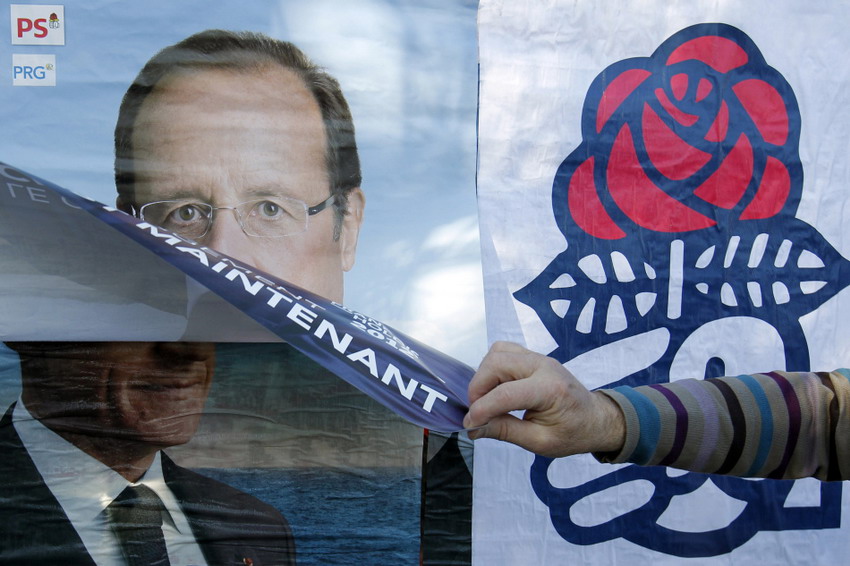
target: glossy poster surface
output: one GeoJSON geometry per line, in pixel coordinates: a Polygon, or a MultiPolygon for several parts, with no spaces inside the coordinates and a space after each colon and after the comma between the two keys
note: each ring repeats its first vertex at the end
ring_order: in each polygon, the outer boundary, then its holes
{"type": "MultiPolygon", "coordinates": [[[[210,205],[213,221],[207,232],[187,236],[240,261],[241,270],[220,278],[250,294],[258,280],[247,280],[252,266],[343,304],[353,312],[368,312],[357,331],[389,345],[389,326],[403,328],[472,364],[483,352],[474,200],[475,6],[461,4],[451,9],[377,2],[350,7],[330,2],[275,2],[249,5],[148,4],[143,7],[107,3],[93,7],[36,4],[7,6],[11,56],[2,90],[4,121],[12,126],[1,146],[4,162],[116,208],[154,216],[161,202],[179,201],[157,224],[176,211],[184,225],[210,205]],[[120,148],[117,163],[124,175],[130,158],[133,181],[113,180],[113,134],[123,95],[143,65],[160,49],[207,29],[249,30],[294,43],[338,81],[353,115],[362,179],[346,185],[328,151],[337,139],[330,120],[285,72],[270,89],[269,76],[238,56],[224,69],[184,69],[166,78],[135,111],[130,155],[120,148]],[[252,212],[274,213],[304,205],[305,222],[269,233],[253,220],[252,212]],[[280,101],[308,101],[294,116],[285,104],[275,116],[264,113],[280,101]],[[327,184],[347,195],[347,204],[328,199],[327,184]]],[[[35,235],[24,250],[4,254],[3,313],[2,396],[8,411],[3,428],[4,474],[26,480],[31,489],[4,491],[3,512],[17,518],[2,547],[5,561],[122,563],[142,548],[161,545],[128,540],[121,518],[152,506],[143,485],[161,500],[164,544],[171,563],[347,564],[353,561],[414,563],[420,554],[422,432],[348,385],[179,272],[162,268],[160,258],[131,251],[121,239],[92,247],[86,231],[57,219],[75,207],[15,173],[4,181],[5,246],[16,246],[14,225],[35,235]],[[40,209],[57,222],[39,229],[25,210],[40,209]]],[[[397,376],[362,348],[357,363],[404,396],[417,397],[403,370],[397,376]]],[[[350,354],[346,336],[324,332],[333,350],[350,354]]],[[[287,318],[298,326],[308,325],[310,307],[287,318]]],[[[421,406],[439,401],[424,390],[421,406]]],[[[202,253],[182,251],[200,266],[202,253]]]]}

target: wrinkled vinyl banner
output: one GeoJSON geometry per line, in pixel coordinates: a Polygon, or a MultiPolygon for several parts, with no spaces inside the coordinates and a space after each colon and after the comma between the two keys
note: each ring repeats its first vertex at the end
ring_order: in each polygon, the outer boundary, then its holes
{"type": "MultiPolygon", "coordinates": [[[[244,314],[322,365],[414,424],[436,431],[461,431],[467,403],[466,388],[473,371],[468,366],[439,353],[376,320],[280,280],[215,251],[99,203],[83,199],[56,186],[0,163],[0,173],[9,191],[22,193],[0,211],[0,237],[4,243],[4,276],[0,290],[5,315],[0,335],[5,340],[57,340],[71,336],[81,339],[77,318],[97,316],[97,305],[108,294],[131,302],[129,307],[143,312],[121,314],[135,319],[126,337],[120,328],[110,329],[110,338],[117,340],[163,337],[190,342],[209,340],[211,331],[219,341],[262,336],[259,330],[242,330],[244,314]],[[38,314],[42,292],[56,293],[58,289],[45,289],[33,296],[27,278],[35,273],[77,288],[74,299],[87,307],[77,313],[65,311],[61,319],[38,314]],[[192,278],[186,279],[174,274],[144,251],[150,251],[192,278]],[[98,224],[115,229],[142,246],[135,246],[121,241],[98,224]],[[146,280],[140,281],[133,274],[143,266],[146,280]],[[153,321],[160,314],[167,326],[158,328],[153,321]],[[240,311],[235,313],[221,303],[221,297],[240,311]],[[124,281],[109,276],[114,271],[124,274],[124,281]],[[105,254],[114,260],[104,264],[101,259],[105,254]],[[83,248],[88,251],[78,257],[75,250],[83,248]],[[206,298],[207,289],[219,296],[206,298]],[[238,322],[232,325],[228,316],[235,316],[238,322]],[[89,213],[97,220],[92,223],[85,214],[89,213]],[[145,294],[156,304],[147,305],[145,294]]],[[[103,339],[102,329],[95,335],[103,339]]]]}
{"type": "MultiPolygon", "coordinates": [[[[783,369],[829,371],[846,366],[850,357],[846,319],[850,312],[846,218],[850,172],[846,148],[850,145],[846,57],[850,51],[847,4],[775,2],[732,3],[526,2],[486,0],[479,9],[480,67],[479,190],[490,340],[510,339],[557,358],[590,387],[646,384],[783,369]]],[[[509,446],[481,442],[476,445],[474,560],[475,564],[613,563],[837,563],[848,553],[847,492],[841,482],[754,480],[682,472],[659,467],[602,464],[588,456],[553,460],[534,456],[509,446]]]]}
{"type": "Polygon", "coordinates": [[[470,563],[471,453],[452,433],[462,428],[468,380],[485,347],[474,178],[477,72],[474,3],[280,0],[257,3],[153,0],[143,3],[5,4],[0,15],[0,35],[7,58],[0,82],[0,376],[0,564],[82,564],[263,565],[431,564],[449,554],[454,564],[470,563]],[[222,68],[182,69],[162,80],[133,111],[120,106],[140,70],[162,49],[192,37],[201,51],[231,44],[233,33],[251,30],[236,41],[265,51],[259,62],[242,50],[222,68]],[[168,230],[137,210],[146,204],[180,200],[178,215],[216,206],[208,232],[193,236],[168,230]],[[298,230],[265,237],[245,203],[264,205],[272,217],[286,203],[303,206],[306,218],[298,230]],[[134,177],[123,197],[114,175],[116,125],[125,111],[134,117],[128,140],[134,177]],[[361,175],[348,175],[353,144],[341,105],[350,107],[361,175]],[[304,66],[300,51],[319,67],[298,73],[277,69],[269,60],[304,66]],[[347,186],[348,203],[328,198],[338,187],[336,176],[360,183],[347,186]],[[109,207],[131,193],[136,216],[109,207]]]}

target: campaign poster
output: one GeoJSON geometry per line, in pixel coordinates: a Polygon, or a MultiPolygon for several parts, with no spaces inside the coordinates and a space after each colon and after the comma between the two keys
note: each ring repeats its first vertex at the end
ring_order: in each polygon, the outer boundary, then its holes
{"type": "MultiPolygon", "coordinates": [[[[4,470],[36,472],[25,477],[30,489],[14,490],[33,501],[4,505],[3,514],[27,526],[28,538],[2,547],[2,561],[49,560],[66,546],[100,564],[116,563],[127,549],[119,522],[123,508],[92,507],[80,485],[116,490],[117,474],[132,483],[150,481],[170,516],[162,531],[171,563],[192,563],[198,555],[208,563],[416,563],[423,552],[423,467],[447,439],[423,445],[423,428],[410,424],[231,308],[181,329],[171,289],[180,289],[176,302],[202,308],[207,296],[178,277],[151,278],[155,258],[127,266],[121,241],[90,246],[78,231],[27,225],[37,244],[18,249],[13,235],[3,239],[4,289],[3,303],[2,400],[4,411],[4,454],[27,452],[26,466],[8,459],[4,470]],[[155,440],[134,438],[130,444],[167,446],[153,456],[160,475],[133,473],[119,456],[126,451],[88,448],[85,438],[114,435],[131,415],[176,425],[155,440]],[[123,374],[127,395],[104,398],[103,383],[117,384],[123,374]],[[34,502],[50,501],[50,516],[23,516],[34,502]],[[167,385],[133,385],[154,373],[171,376],[167,385]],[[225,550],[208,551],[207,540],[231,538],[225,550]],[[65,411],[54,420],[39,417],[52,403],[65,411]],[[188,348],[175,341],[187,335],[207,340],[188,348]],[[138,297],[157,306],[154,313],[136,307],[138,297]],[[79,267],[99,263],[96,281],[79,267]],[[163,392],[170,387],[183,391],[178,404],[163,392]],[[225,517],[214,521],[204,513],[216,506],[225,517]],[[83,436],[67,422],[92,426],[83,436]],[[173,556],[174,541],[185,550],[173,556]]],[[[123,97],[144,65],[162,49],[207,30],[245,31],[292,43],[337,82],[350,108],[360,163],[363,205],[354,243],[343,227],[348,257],[332,277],[345,283],[324,287],[326,276],[313,281],[337,302],[399,330],[471,366],[486,351],[475,188],[477,74],[476,3],[286,2],[40,4],[27,2],[5,5],[0,27],[6,60],[0,72],[0,113],[5,124],[0,161],[90,199],[123,209],[116,183],[115,131],[123,97]]],[[[154,196],[134,205],[180,201],[179,213],[195,214],[209,204],[240,238],[265,238],[243,202],[262,202],[281,187],[252,187],[252,196],[215,200],[245,175],[275,169],[256,160],[274,157],[281,138],[263,138],[279,124],[246,111],[230,130],[221,125],[235,114],[201,106],[177,99],[175,114],[151,114],[165,129],[147,139],[149,156],[175,142],[156,156],[175,167],[149,187],[154,196]],[[171,183],[171,194],[155,192],[171,183]]],[[[206,91],[192,101],[275,95],[249,82],[261,73],[230,68],[224,71],[188,71],[179,78],[217,78],[190,84],[206,91]]],[[[259,256],[233,248],[220,250],[249,266],[270,256],[301,258],[280,271],[261,265],[270,275],[302,283],[324,258],[303,253],[285,236],[259,256]]],[[[23,199],[30,209],[57,204],[36,184],[5,177],[0,201],[7,217],[23,199]]],[[[312,227],[335,221],[335,201],[323,208],[299,192],[307,185],[286,180],[287,198],[304,202],[312,227]]],[[[287,157],[290,169],[306,168],[310,160],[287,157]]],[[[291,142],[291,148],[315,139],[306,134],[291,142]]],[[[136,161],[145,143],[133,136],[136,161]]],[[[358,214],[340,215],[343,226],[358,214]]]]}
{"type": "MultiPolygon", "coordinates": [[[[559,360],[589,387],[636,385],[783,369],[829,371],[848,365],[847,235],[848,134],[847,39],[848,4],[828,2],[669,3],[657,2],[521,2],[486,0],[479,9],[480,89],[478,182],[489,340],[513,340],[559,360]]],[[[603,464],[588,456],[550,460],[504,444],[480,441],[475,450],[473,557],[474,564],[614,563],[697,564],[840,563],[847,551],[847,492],[841,482],[757,480],[695,474],[659,467],[603,464]]]]}

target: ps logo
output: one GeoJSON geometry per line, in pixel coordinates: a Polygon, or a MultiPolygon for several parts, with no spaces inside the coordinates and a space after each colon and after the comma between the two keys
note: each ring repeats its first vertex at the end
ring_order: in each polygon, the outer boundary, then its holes
{"type": "Polygon", "coordinates": [[[65,45],[65,21],[63,5],[19,5],[13,4],[10,6],[11,12],[11,39],[13,45],[65,45]]]}

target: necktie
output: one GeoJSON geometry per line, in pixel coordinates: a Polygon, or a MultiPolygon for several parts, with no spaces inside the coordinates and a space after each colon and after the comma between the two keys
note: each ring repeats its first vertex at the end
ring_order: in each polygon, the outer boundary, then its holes
{"type": "Polygon", "coordinates": [[[107,508],[107,516],[113,531],[117,537],[128,566],[170,566],[161,526],[163,505],[158,496],[149,488],[143,485],[126,487],[121,493],[107,508]]]}

